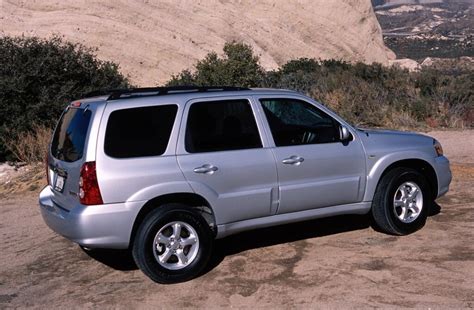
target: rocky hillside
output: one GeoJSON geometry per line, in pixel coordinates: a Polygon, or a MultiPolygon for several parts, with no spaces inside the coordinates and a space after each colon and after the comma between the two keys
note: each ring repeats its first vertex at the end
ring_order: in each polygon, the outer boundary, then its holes
{"type": "Polygon", "coordinates": [[[171,75],[191,66],[211,51],[221,51],[225,42],[234,40],[249,43],[261,57],[262,64],[266,69],[274,68],[290,59],[299,57],[332,58],[354,61],[387,63],[394,55],[383,43],[381,29],[375,16],[370,0],[346,0],[342,1],[310,0],[289,1],[285,0],[269,0],[255,1],[245,0],[195,1],[191,0],[169,1],[147,0],[45,0],[37,1],[15,0],[0,0],[1,35],[34,35],[46,37],[56,34],[62,35],[68,40],[99,48],[97,52],[100,58],[118,62],[125,73],[138,85],[151,85],[166,81],[171,75]]]}
{"type": "Polygon", "coordinates": [[[474,0],[373,0],[377,17],[381,25],[386,45],[392,49],[399,58],[410,58],[419,60],[429,57],[454,58],[464,56],[474,57],[474,0]]]}

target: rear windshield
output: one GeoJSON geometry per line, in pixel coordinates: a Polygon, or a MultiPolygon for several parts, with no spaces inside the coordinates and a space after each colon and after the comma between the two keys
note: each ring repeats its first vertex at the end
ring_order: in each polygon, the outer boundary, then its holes
{"type": "Polygon", "coordinates": [[[52,155],[57,159],[68,162],[73,162],[82,158],[84,149],[85,142],[92,113],[88,110],[72,108],[68,108],[61,118],[56,128],[51,147],[52,155]]]}
{"type": "Polygon", "coordinates": [[[109,117],[106,132],[104,150],[107,155],[116,158],[126,158],[152,156],[158,156],[163,154],[166,150],[177,112],[177,105],[162,105],[157,106],[134,108],[113,111],[109,117]]]}

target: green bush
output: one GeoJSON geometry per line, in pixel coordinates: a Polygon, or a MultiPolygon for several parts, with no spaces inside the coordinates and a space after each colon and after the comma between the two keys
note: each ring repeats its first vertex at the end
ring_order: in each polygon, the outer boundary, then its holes
{"type": "Polygon", "coordinates": [[[242,43],[231,42],[224,45],[224,57],[220,57],[214,52],[210,53],[202,60],[197,63],[194,72],[186,70],[175,76],[166,84],[169,86],[191,85],[204,86],[229,86],[254,87],[259,85],[264,75],[264,71],[258,62],[258,57],[254,55],[250,46],[242,43]]]}
{"type": "MultiPolygon", "coordinates": [[[[129,85],[127,79],[120,73],[117,65],[111,62],[101,61],[96,58],[92,50],[81,45],[63,41],[59,36],[48,40],[31,37],[14,37],[2,36],[0,40],[0,136],[4,137],[14,132],[16,135],[33,129],[32,124],[50,127],[54,125],[65,106],[69,101],[82,97],[86,93],[97,89],[125,87],[129,85]]],[[[6,150],[4,144],[0,138],[0,160],[11,159],[11,153],[6,150]]]]}

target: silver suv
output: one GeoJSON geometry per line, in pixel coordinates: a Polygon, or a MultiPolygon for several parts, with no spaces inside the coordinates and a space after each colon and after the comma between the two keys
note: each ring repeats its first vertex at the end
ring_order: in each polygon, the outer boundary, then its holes
{"type": "Polygon", "coordinates": [[[165,283],[184,281],[196,276],[203,270],[211,255],[213,240],[247,230],[342,214],[371,214],[379,229],[389,234],[406,235],[424,226],[430,206],[434,200],[447,192],[451,179],[450,164],[437,140],[420,134],[355,128],[324,106],[301,94],[288,90],[198,87],[119,89],[106,95],[73,101],[65,110],[55,130],[47,159],[48,185],[41,192],[39,199],[42,216],[51,229],[83,247],[98,248],[131,249],[135,262],[144,273],[156,282],[165,283]]]}

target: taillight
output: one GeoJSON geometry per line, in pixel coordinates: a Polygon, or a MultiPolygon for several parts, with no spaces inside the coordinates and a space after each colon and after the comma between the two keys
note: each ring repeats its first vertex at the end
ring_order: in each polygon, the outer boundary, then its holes
{"type": "Polygon", "coordinates": [[[79,191],[80,203],[84,205],[92,205],[103,204],[103,202],[100,191],[97,178],[96,167],[96,162],[85,162],[82,167],[80,174],[79,187],[79,191]]]}
{"type": "Polygon", "coordinates": [[[46,152],[45,156],[44,161],[46,172],[46,178],[48,179],[46,179],[48,186],[50,181],[49,169],[50,171],[49,167],[48,156],[48,152],[46,152]]]}

